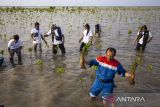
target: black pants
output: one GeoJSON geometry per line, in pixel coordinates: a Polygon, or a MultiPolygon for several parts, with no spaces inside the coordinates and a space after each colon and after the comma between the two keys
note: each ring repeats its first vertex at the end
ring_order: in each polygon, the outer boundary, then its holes
{"type": "Polygon", "coordinates": [[[13,65],[14,63],[14,54],[16,53],[18,57],[18,63],[20,64],[22,62],[21,57],[21,48],[16,48],[18,49],[10,49],[11,54],[10,59],[10,61],[13,65]]]}
{"type": "Polygon", "coordinates": [[[62,54],[65,54],[65,49],[64,44],[60,44],[56,45],[53,44],[52,49],[52,51],[55,55],[57,53],[58,47],[58,45],[60,49],[62,54]]]}
{"type": "Polygon", "coordinates": [[[87,44],[82,42],[80,46],[80,51],[82,51],[84,46],[87,44]]]}
{"type": "Polygon", "coordinates": [[[40,43],[36,43],[38,44],[34,44],[34,51],[37,52],[37,47],[41,53],[42,51],[42,44],[40,43]]]}
{"type": "Polygon", "coordinates": [[[136,51],[137,50],[143,49],[141,50],[144,51],[146,46],[146,43],[143,44],[137,43],[136,47],[136,51]]]}

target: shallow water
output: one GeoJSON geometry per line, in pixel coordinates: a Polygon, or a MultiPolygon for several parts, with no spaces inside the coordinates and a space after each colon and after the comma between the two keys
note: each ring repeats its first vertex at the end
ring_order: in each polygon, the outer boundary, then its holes
{"type": "MultiPolygon", "coordinates": [[[[115,106],[120,107],[147,107],[145,106],[154,107],[159,107],[160,104],[158,99],[160,90],[159,84],[160,80],[159,76],[160,66],[160,37],[160,9],[156,9],[151,7],[141,10],[135,10],[130,8],[115,10],[100,7],[96,9],[97,13],[92,14],[87,11],[83,11],[79,13],[69,13],[65,10],[57,13],[51,12],[38,12],[34,11],[30,12],[0,12],[0,19],[3,24],[0,25],[1,38],[0,41],[0,49],[5,50],[5,61],[4,65],[0,67],[0,104],[3,104],[7,107],[36,107],[34,106],[44,107],[102,107],[100,96],[96,102],[90,101],[88,93],[93,81],[95,77],[94,70],[88,67],[83,72],[80,68],[79,61],[79,41],[83,27],[83,23],[89,23],[91,26],[91,30],[93,30],[94,25],[98,23],[101,24],[102,28],[101,39],[94,38],[94,45],[90,49],[87,59],[92,59],[99,55],[104,55],[106,48],[111,46],[117,48],[117,55],[116,57],[127,70],[131,69],[132,60],[135,56],[139,56],[143,61],[142,66],[138,67],[136,73],[135,86],[130,86],[128,82],[119,76],[116,76],[115,83],[117,86],[114,91],[115,95],[129,93],[132,95],[138,93],[147,98],[150,99],[141,105],[134,103],[130,104],[126,103],[120,103],[115,106]],[[57,56],[53,56],[50,48],[43,47],[42,59],[45,61],[43,67],[36,65],[36,59],[33,52],[31,58],[27,48],[32,47],[30,35],[30,31],[33,27],[36,21],[40,22],[41,27],[46,33],[49,29],[49,26],[53,23],[55,23],[61,27],[65,35],[65,40],[66,54],[63,58],[59,50],[57,56]],[[9,64],[7,49],[7,43],[9,39],[13,34],[19,34],[24,46],[22,53],[23,55],[23,65],[18,65],[14,68],[9,64]],[[135,52],[133,44],[135,38],[138,31],[138,27],[144,24],[146,24],[154,37],[152,41],[147,45],[145,53],[135,52]],[[60,75],[55,72],[57,67],[64,67],[65,73],[60,76],[60,75]],[[149,65],[153,65],[153,70],[148,72],[147,68],[149,65]],[[132,34],[128,36],[128,29],[132,29],[132,34]],[[79,78],[84,78],[83,84],[83,88],[79,78]],[[7,36],[6,41],[4,37],[5,33],[7,36]]],[[[46,39],[51,44],[51,36],[46,39]]],[[[15,57],[16,61],[17,57],[15,57]]]]}

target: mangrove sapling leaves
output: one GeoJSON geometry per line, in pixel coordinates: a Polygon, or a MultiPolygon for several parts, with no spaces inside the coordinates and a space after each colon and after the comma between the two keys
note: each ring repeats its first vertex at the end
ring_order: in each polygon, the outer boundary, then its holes
{"type": "Polygon", "coordinates": [[[143,63],[142,59],[140,57],[136,57],[135,62],[139,65],[143,63]]]}
{"type": "Polygon", "coordinates": [[[0,54],[4,54],[4,50],[0,50],[0,54]]]}
{"type": "Polygon", "coordinates": [[[27,49],[29,50],[27,51],[32,52],[33,49],[31,47],[27,49]]]}
{"type": "Polygon", "coordinates": [[[56,73],[58,73],[60,77],[61,80],[61,75],[65,73],[65,69],[62,67],[58,67],[54,70],[56,70],[56,73]]]}
{"type": "Polygon", "coordinates": [[[86,44],[83,48],[82,52],[87,54],[91,45],[91,43],[87,43],[89,44],[86,44]]]}
{"type": "Polygon", "coordinates": [[[44,63],[44,61],[40,59],[38,59],[35,64],[39,66],[39,67],[43,67],[44,63]]]}
{"type": "Polygon", "coordinates": [[[0,54],[2,55],[2,58],[4,54],[4,50],[0,50],[0,54]]]}
{"type": "Polygon", "coordinates": [[[125,77],[121,77],[122,80],[126,80],[126,78],[125,77]]]}
{"type": "Polygon", "coordinates": [[[82,78],[79,78],[81,85],[82,90],[83,88],[83,83],[85,80],[85,79],[81,77],[82,78]]]}
{"type": "Polygon", "coordinates": [[[132,34],[132,30],[128,30],[128,35],[130,36],[132,34]]]}
{"type": "Polygon", "coordinates": [[[131,68],[131,73],[130,84],[133,85],[134,85],[135,81],[134,80],[135,76],[135,72],[137,68],[141,61],[141,58],[139,57],[137,57],[133,60],[131,68]]]}
{"type": "Polygon", "coordinates": [[[30,51],[30,59],[32,56],[32,52],[33,50],[31,46],[30,48],[28,48],[29,53],[30,51]]]}
{"type": "Polygon", "coordinates": [[[91,67],[95,70],[99,69],[98,68],[98,66],[95,66],[95,65],[91,67]]]}
{"type": "Polygon", "coordinates": [[[150,72],[153,70],[153,66],[151,64],[147,66],[147,71],[150,72]]]}
{"type": "Polygon", "coordinates": [[[81,53],[80,54],[80,63],[81,69],[85,69],[85,57],[87,54],[91,45],[91,43],[86,44],[83,48],[81,53]]]}

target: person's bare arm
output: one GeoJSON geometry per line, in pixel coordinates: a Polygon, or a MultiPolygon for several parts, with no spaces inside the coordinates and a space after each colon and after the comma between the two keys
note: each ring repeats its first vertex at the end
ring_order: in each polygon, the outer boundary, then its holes
{"type": "Polygon", "coordinates": [[[81,42],[83,38],[83,33],[79,41],[79,44],[81,42]]]}

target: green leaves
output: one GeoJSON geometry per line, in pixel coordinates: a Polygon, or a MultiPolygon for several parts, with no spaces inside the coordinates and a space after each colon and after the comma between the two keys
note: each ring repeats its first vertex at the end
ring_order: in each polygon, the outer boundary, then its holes
{"type": "Polygon", "coordinates": [[[28,48],[29,53],[30,52],[34,51],[33,50],[32,47],[28,48]]]}
{"type": "Polygon", "coordinates": [[[83,48],[82,52],[84,53],[88,53],[89,49],[91,45],[91,43],[87,43],[89,44],[86,44],[83,48]]]}
{"type": "Polygon", "coordinates": [[[41,67],[43,66],[44,62],[43,60],[39,59],[38,59],[35,64],[41,67]]]}
{"type": "Polygon", "coordinates": [[[89,50],[89,48],[91,45],[91,43],[89,43],[84,46],[82,51],[80,55],[80,61],[81,69],[85,69],[85,57],[87,54],[89,50]]]}
{"type": "Polygon", "coordinates": [[[132,77],[130,79],[130,84],[133,85],[134,85],[135,81],[134,83],[135,72],[137,68],[140,63],[141,62],[143,62],[140,60],[143,60],[139,57],[137,57],[134,59],[133,60],[131,68],[131,75],[132,77]]]}
{"type": "Polygon", "coordinates": [[[56,74],[57,72],[60,76],[60,80],[61,78],[61,74],[65,73],[65,69],[62,67],[58,67],[54,70],[56,70],[56,74]]]}
{"type": "Polygon", "coordinates": [[[132,29],[128,30],[128,35],[130,36],[132,34],[132,30],[130,30],[132,29]]]}
{"type": "Polygon", "coordinates": [[[2,58],[4,54],[4,50],[0,50],[0,54],[2,55],[2,58]]]}
{"type": "Polygon", "coordinates": [[[99,69],[98,68],[98,66],[95,66],[95,65],[91,67],[95,70],[99,69]]]}
{"type": "MultiPolygon", "coordinates": [[[[131,74],[132,76],[135,75],[135,72],[138,66],[142,67],[143,60],[142,59],[142,58],[137,56],[135,59],[134,58],[132,63],[131,70],[131,74]]],[[[153,67],[150,63],[149,66],[148,64],[146,68],[145,66],[146,69],[145,70],[147,69],[148,72],[151,72],[153,69],[153,67]]],[[[134,78],[131,78],[130,81],[130,82],[133,86],[134,82],[134,78]]]]}
{"type": "Polygon", "coordinates": [[[0,54],[4,54],[4,50],[0,50],[0,54]]]}
{"type": "Polygon", "coordinates": [[[80,79],[79,77],[79,79],[81,83],[81,87],[83,90],[83,83],[85,80],[85,79],[81,77],[80,79]]]}
{"type": "Polygon", "coordinates": [[[142,60],[140,57],[136,57],[135,59],[135,63],[139,64],[138,65],[142,64],[143,61],[142,60]]]}
{"type": "Polygon", "coordinates": [[[147,71],[150,72],[153,70],[153,66],[151,64],[147,66],[147,71]]]}
{"type": "Polygon", "coordinates": [[[31,46],[30,48],[28,48],[29,53],[30,51],[30,59],[32,56],[32,52],[33,50],[31,46]]]}
{"type": "Polygon", "coordinates": [[[79,80],[82,82],[84,81],[84,78],[81,77],[79,80]]]}
{"type": "Polygon", "coordinates": [[[64,68],[62,67],[57,67],[56,70],[56,72],[60,74],[64,73],[64,68]]]}
{"type": "Polygon", "coordinates": [[[133,62],[131,68],[131,74],[134,74],[138,65],[138,63],[137,62],[133,62]]]}

